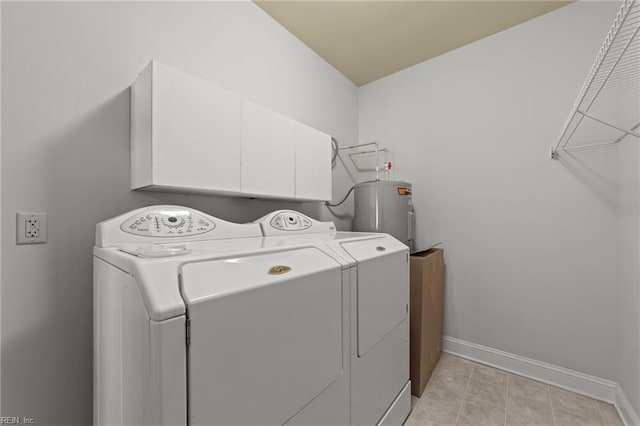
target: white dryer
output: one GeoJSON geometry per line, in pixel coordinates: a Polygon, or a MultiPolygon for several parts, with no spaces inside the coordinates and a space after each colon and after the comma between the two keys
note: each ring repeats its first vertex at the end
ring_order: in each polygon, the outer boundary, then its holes
{"type": "Polygon", "coordinates": [[[409,414],[411,404],[409,374],[409,334],[408,319],[409,297],[409,248],[388,234],[374,233],[336,232],[332,222],[318,222],[298,212],[287,210],[274,211],[253,223],[259,223],[265,237],[265,247],[286,247],[307,243],[329,248],[339,255],[345,277],[349,284],[350,310],[350,387],[351,425],[398,425],[403,423],[409,414]]]}
{"type": "Polygon", "coordinates": [[[305,241],[285,246],[266,244],[258,224],[232,224],[188,208],[172,206],[155,206],[136,210],[98,224],[94,254],[94,425],[345,425],[350,422],[349,391],[349,273],[345,272],[341,256],[327,247],[305,241]]]}

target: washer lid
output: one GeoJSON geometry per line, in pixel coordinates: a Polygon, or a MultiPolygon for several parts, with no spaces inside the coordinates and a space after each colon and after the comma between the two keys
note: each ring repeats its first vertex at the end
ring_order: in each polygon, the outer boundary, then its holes
{"type": "Polygon", "coordinates": [[[307,247],[297,249],[254,254],[238,257],[185,264],[182,269],[182,294],[187,303],[190,323],[189,364],[189,424],[202,425],[213,423],[223,425],[283,425],[343,375],[343,330],[347,330],[342,311],[342,278],[340,265],[316,248],[307,247]]]}
{"type": "Polygon", "coordinates": [[[286,250],[255,253],[218,259],[186,263],[181,267],[181,290],[183,298],[187,304],[198,303],[239,293],[289,280],[295,280],[322,271],[335,268],[340,271],[340,264],[316,247],[303,246],[286,250]]]}
{"type": "Polygon", "coordinates": [[[152,248],[134,244],[107,248],[94,247],[94,257],[110,264],[135,278],[138,291],[150,318],[155,321],[162,321],[185,313],[186,309],[185,302],[181,294],[179,277],[182,265],[189,262],[208,261],[242,255],[250,252],[254,253],[262,250],[262,237],[187,242],[178,244],[172,243],[159,244],[152,248]]]}

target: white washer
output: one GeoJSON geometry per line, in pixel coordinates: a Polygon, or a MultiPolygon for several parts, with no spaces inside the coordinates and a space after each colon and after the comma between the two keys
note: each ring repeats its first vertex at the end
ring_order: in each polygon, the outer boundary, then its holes
{"type": "Polygon", "coordinates": [[[303,241],[285,247],[266,243],[258,224],[233,224],[184,207],[156,206],[136,210],[98,224],[94,254],[94,425],[278,425],[287,424],[344,425],[349,423],[349,273],[343,269],[341,257],[327,247],[303,241]]]}
{"type": "Polygon", "coordinates": [[[307,243],[328,247],[339,255],[345,277],[349,279],[350,313],[350,360],[351,388],[350,393],[351,425],[397,425],[403,423],[410,411],[408,302],[409,303],[409,248],[387,234],[370,233],[336,232],[332,222],[318,222],[294,211],[281,210],[273,212],[254,222],[260,224],[265,238],[265,247],[284,247],[307,243]]]}

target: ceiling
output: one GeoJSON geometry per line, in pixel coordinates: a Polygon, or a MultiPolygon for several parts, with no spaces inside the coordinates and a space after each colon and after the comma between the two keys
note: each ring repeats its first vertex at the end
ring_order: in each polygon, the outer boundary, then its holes
{"type": "Polygon", "coordinates": [[[347,0],[339,1],[297,0],[255,0],[256,4],[356,84],[360,86],[531,19],[571,3],[566,1],[529,1],[523,0],[501,1],[411,1],[347,0]]]}

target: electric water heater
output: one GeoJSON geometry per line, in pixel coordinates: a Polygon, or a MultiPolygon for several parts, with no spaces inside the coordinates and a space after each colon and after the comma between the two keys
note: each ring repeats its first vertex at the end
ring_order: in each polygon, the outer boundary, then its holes
{"type": "Polygon", "coordinates": [[[412,251],[414,236],[414,213],[412,201],[412,184],[401,181],[369,181],[356,184],[354,188],[355,216],[354,230],[358,232],[381,232],[389,234],[408,246],[412,251]]]}

